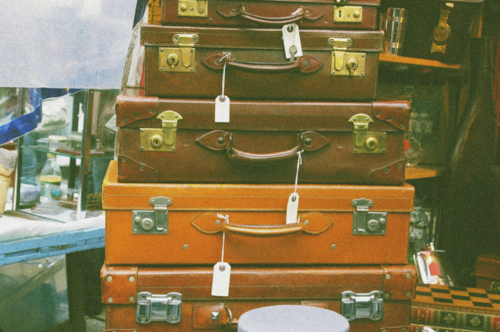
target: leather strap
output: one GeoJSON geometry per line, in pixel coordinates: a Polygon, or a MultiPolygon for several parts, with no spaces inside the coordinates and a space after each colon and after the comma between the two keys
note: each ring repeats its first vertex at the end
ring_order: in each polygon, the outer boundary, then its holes
{"type": "Polygon", "coordinates": [[[300,7],[289,16],[277,17],[267,17],[254,14],[247,11],[242,4],[236,6],[223,4],[218,7],[216,11],[223,17],[228,18],[240,17],[252,22],[267,25],[277,25],[281,26],[287,24],[297,22],[303,19],[313,21],[322,17],[324,13],[320,13],[317,8],[311,7],[300,7]]]}

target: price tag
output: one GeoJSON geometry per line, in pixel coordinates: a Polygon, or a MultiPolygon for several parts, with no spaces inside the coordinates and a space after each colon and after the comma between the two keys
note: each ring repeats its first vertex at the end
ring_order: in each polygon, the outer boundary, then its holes
{"type": "Polygon", "coordinates": [[[298,193],[294,192],[289,197],[287,208],[286,217],[286,224],[296,224],[298,221],[298,211],[299,197],[298,193]]]}
{"type": "Polygon", "coordinates": [[[291,59],[291,54],[290,50],[294,51],[293,57],[295,58],[299,57],[303,55],[302,51],[301,44],[299,29],[298,25],[294,23],[288,24],[283,26],[282,30],[285,54],[287,59],[291,59]]]}
{"type": "Polygon", "coordinates": [[[231,266],[225,262],[219,262],[215,264],[213,276],[212,291],[211,295],[214,296],[228,297],[229,293],[230,279],[231,266]]]}
{"type": "Polygon", "coordinates": [[[229,97],[221,95],[220,95],[216,98],[215,103],[215,122],[218,123],[229,123],[230,121],[230,101],[229,97]]]}

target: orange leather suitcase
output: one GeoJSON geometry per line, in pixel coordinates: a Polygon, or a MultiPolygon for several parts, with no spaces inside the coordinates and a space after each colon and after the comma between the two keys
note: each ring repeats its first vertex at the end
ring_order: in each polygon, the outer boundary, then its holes
{"type": "Polygon", "coordinates": [[[220,260],[224,241],[224,259],[231,264],[261,264],[265,265],[288,264],[406,264],[408,248],[410,213],[413,209],[414,189],[409,183],[401,186],[306,185],[298,185],[294,195],[294,185],[189,184],[162,184],[118,183],[117,178],[117,162],[112,160],[103,184],[103,207],[106,211],[106,263],[110,265],[164,264],[179,265],[214,264],[220,260]],[[286,224],[288,214],[291,222],[286,224]]]}
{"type": "Polygon", "coordinates": [[[173,268],[157,267],[105,266],[101,270],[102,290],[102,300],[106,307],[105,331],[208,331],[235,330],[239,318],[243,313],[256,308],[274,305],[303,305],[316,306],[332,310],[343,315],[349,320],[351,332],[359,332],[382,331],[393,332],[409,331],[411,300],[414,296],[417,277],[413,265],[384,266],[294,267],[271,268],[255,267],[235,267],[231,269],[229,292],[227,297],[217,297],[211,295],[213,271],[212,267],[179,267],[173,268]]]}

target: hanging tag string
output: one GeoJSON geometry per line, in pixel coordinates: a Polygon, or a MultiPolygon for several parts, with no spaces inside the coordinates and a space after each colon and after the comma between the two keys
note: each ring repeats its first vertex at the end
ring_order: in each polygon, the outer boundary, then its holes
{"type": "MultiPolygon", "coordinates": [[[[224,261],[223,259],[224,257],[224,252],[225,238],[225,234],[223,231],[222,253],[221,258],[221,263],[225,262],[224,261]]],[[[229,224],[229,215],[224,216],[218,213],[217,212],[217,216],[220,218],[223,218],[225,223],[229,224]]]]}
{"type": "Polygon", "coordinates": [[[298,152],[298,158],[297,169],[295,183],[295,189],[294,193],[298,192],[297,191],[298,178],[300,165],[302,164],[302,161],[301,152],[298,152]]]}
{"type": "MultiPolygon", "coordinates": [[[[226,63],[228,62],[224,61],[223,71],[222,84],[222,92],[220,100],[223,101],[225,100],[224,90],[225,88],[225,79],[226,63]]],[[[224,56],[219,60],[221,61],[227,58],[230,58],[231,54],[232,53],[228,53],[224,52],[224,56]]]]}

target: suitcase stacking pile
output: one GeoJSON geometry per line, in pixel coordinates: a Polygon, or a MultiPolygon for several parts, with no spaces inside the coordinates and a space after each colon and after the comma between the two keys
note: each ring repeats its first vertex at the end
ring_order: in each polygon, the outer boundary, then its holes
{"type": "Polygon", "coordinates": [[[173,331],[218,330],[237,327],[237,318],[249,310],[270,305],[290,304],[318,306],[341,313],[351,322],[351,331],[408,331],[410,326],[410,303],[415,293],[416,271],[407,261],[410,215],[413,209],[414,187],[404,182],[404,132],[408,129],[409,109],[407,101],[375,102],[379,53],[382,49],[382,33],[376,30],[378,0],[349,0],[347,4],[322,1],[221,1],[163,0],[161,4],[160,25],[142,25],[141,41],[145,48],[144,89],[125,89],[117,99],[118,159],[110,164],[103,186],[103,206],[106,211],[106,261],[101,273],[107,331],[173,331]]]}

